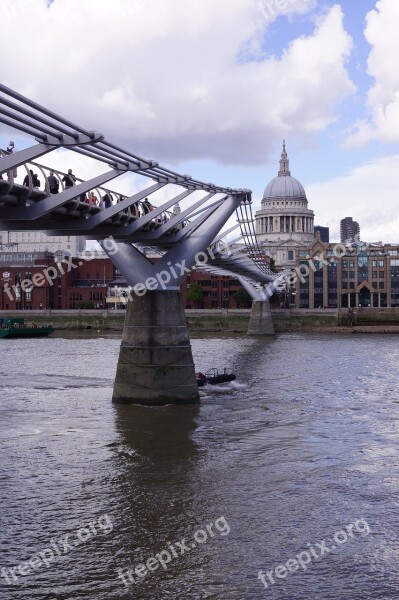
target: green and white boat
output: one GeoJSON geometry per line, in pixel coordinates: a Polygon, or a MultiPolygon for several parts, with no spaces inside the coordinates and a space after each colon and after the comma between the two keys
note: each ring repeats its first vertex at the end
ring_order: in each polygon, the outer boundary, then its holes
{"type": "Polygon", "coordinates": [[[0,317],[0,338],[20,338],[43,337],[48,335],[54,332],[54,328],[52,325],[44,326],[39,326],[33,321],[29,324],[25,324],[25,319],[21,318],[6,318],[0,317]]]}

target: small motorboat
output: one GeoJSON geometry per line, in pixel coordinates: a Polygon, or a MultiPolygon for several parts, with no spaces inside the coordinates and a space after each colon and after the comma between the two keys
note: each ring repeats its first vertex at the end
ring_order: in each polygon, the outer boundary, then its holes
{"type": "Polygon", "coordinates": [[[235,374],[227,372],[226,368],[221,372],[216,368],[211,368],[204,374],[200,372],[196,374],[197,384],[200,388],[206,384],[215,385],[232,381],[236,379],[235,374]]]}

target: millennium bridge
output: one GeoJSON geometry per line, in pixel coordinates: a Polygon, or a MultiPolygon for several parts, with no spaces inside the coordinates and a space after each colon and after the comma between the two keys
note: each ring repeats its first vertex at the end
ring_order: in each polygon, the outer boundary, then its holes
{"type": "Polygon", "coordinates": [[[269,335],[274,333],[268,299],[277,288],[281,277],[270,271],[257,244],[251,205],[251,190],[235,189],[202,182],[160,166],[156,161],[145,159],[110,142],[100,133],[84,129],[0,83],[0,120],[10,131],[17,130],[32,139],[32,145],[18,151],[1,151],[0,166],[0,231],[40,231],[52,235],[78,235],[98,242],[131,287],[114,386],[113,401],[119,403],[139,403],[153,405],[197,402],[199,397],[191,348],[180,292],[181,283],[192,269],[236,276],[253,300],[248,335],[269,335]],[[64,152],[66,161],[70,155],[65,150],[73,151],[94,161],[100,174],[86,180],[75,178],[68,180],[68,173],[43,164],[41,157],[56,152],[64,152]],[[135,193],[128,195],[117,192],[111,182],[128,173],[133,173],[135,193]],[[58,180],[59,193],[50,193],[49,174],[58,180]],[[42,190],[35,185],[33,170],[40,172],[44,181],[42,190]],[[229,225],[233,216],[236,221],[229,225]],[[94,192],[93,202],[89,197],[94,192]]]}

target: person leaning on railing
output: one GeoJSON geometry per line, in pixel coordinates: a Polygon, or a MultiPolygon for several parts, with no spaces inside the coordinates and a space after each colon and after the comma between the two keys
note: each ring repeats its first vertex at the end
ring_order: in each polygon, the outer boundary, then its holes
{"type": "Polygon", "coordinates": [[[76,182],[76,178],[72,171],[72,169],[68,169],[68,173],[62,178],[62,182],[64,182],[65,186],[66,189],[74,186],[76,182]]]}
{"type": "Polygon", "coordinates": [[[142,204],[144,214],[148,214],[149,212],[154,210],[154,206],[149,202],[148,198],[145,198],[142,204]]]}
{"type": "Polygon", "coordinates": [[[32,171],[34,170],[29,170],[29,174],[26,175],[23,181],[23,186],[28,187],[29,187],[31,179],[32,183],[33,188],[40,188],[40,181],[38,178],[37,174],[32,171]]]}

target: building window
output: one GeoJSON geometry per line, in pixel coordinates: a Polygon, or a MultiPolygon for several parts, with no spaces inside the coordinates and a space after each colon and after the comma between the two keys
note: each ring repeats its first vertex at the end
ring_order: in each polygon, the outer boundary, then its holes
{"type": "MultiPolygon", "coordinates": [[[[358,267],[361,268],[367,267],[368,263],[368,259],[366,254],[362,252],[362,253],[359,254],[358,259],[358,267]]],[[[384,262],[383,260],[382,263],[384,262]]],[[[380,262],[381,264],[381,261],[380,262]]]]}
{"type": "MultiPolygon", "coordinates": [[[[377,271],[372,271],[372,279],[377,279],[377,271]]],[[[377,261],[372,261],[375,262],[377,261]]]]}
{"type": "Polygon", "coordinates": [[[384,277],[384,271],[379,271],[379,276],[382,280],[384,277]]]}
{"type": "Polygon", "coordinates": [[[288,252],[288,260],[294,260],[294,251],[290,250],[288,252]]]}
{"type": "Polygon", "coordinates": [[[384,260],[379,260],[379,265],[380,267],[384,267],[384,260]]]}
{"type": "Polygon", "coordinates": [[[379,288],[382,289],[384,289],[385,285],[384,282],[380,282],[379,284],[379,288]]]}

